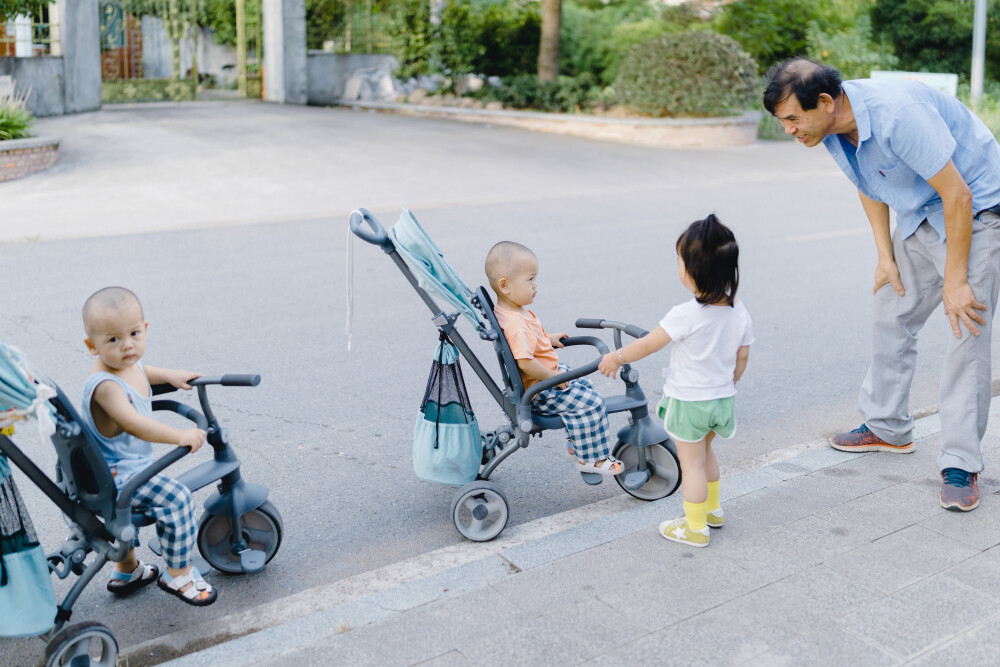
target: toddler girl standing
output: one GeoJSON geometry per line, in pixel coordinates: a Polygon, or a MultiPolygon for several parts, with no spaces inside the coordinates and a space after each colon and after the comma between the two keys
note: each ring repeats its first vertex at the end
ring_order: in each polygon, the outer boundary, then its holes
{"type": "Polygon", "coordinates": [[[654,330],[644,337],[603,357],[598,369],[606,376],[614,377],[621,365],[639,360],[672,342],[669,371],[658,410],[667,432],[675,442],[681,466],[685,516],[659,524],[660,534],[667,539],[699,547],[707,546],[710,540],[708,527],[721,528],[725,519],[719,500],[719,468],[711,444],[716,435],[729,440],[735,433],[735,385],[744,371],[753,337],[750,317],[742,302],[735,299],[739,280],[738,261],[739,249],[732,231],[720,222],[714,214],[690,225],[679,237],[676,246],[681,283],[694,294],[694,298],[671,309],[654,330]]]}

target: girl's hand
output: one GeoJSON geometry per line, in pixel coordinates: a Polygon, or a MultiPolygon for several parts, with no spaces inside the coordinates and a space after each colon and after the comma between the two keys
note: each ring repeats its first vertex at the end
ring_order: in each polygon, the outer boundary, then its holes
{"type": "Polygon", "coordinates": [[[568,333],[563,332],[552,334],[548,334],[550,342],[554,348],[562,348],[565,346],[561,343],[561,339],[568,337],[568,333]]]}
{"type": "Polygon", "coordinates": [[[622,364],[617,352],[610,352],[604,356],[599,364],[598,369],[602,374],[610,378],[614,378],[622,364]]]}

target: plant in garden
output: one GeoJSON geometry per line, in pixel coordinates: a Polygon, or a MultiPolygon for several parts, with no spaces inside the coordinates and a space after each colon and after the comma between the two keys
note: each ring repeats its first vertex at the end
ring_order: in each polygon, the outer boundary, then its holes
{"type": "Polygon", "coordinates": [[[732,38],[707,31],[694,31],[682,33],[663,35],[633,47],[622,60],[614,87],[623,104],[655,117],[672,116],[717,116],[752,107],[757,103],[760,87],[756,62],[732,38]]]}
{"type": "Polygon", "coordinates": [[[481,3],[468,0],[450,0],[441,12],[441,22],[434,52],[438,64],[447,72],[506,76],[536,72],[540,38],[540,17],[537,3],[526,0],[514,0],[509,2],[481,3]]]}
{"type": "Polygon", "coordinates": [[[49,0],[0,0],[0,22],[4,22],[8,20],[21,15],[28,16],[33,16],[47,4],[49,0]]]}
{"type": "Polygon", "coordinates": [[[25,138],[30,136],[30,130],[34,120],[33,115],[26,109],[26,101],[31,92],[30,88],[17,93],[15,84],[14,91],[0,97],[0,141],[25,138]]]}
{"type": "MultiPolygon", "coordinates": [[[[974,16],[974,0],[880,0],[871,9],[872,26],[876,34],[883,35],[893,45],[901,67],[908,70],[947,72],[957,73],[964,78],[968,76],[971,66],[971,51],[974,16]]],[[[1000,20],[1000,3],[993,0],[987,3],[988,25],[986,33],[986,77],[995,79],[1000,73],[1000,33],[995,28],[1000,20]]]]}
{"type": "Polygon", "coordinates": [[[841,73],[844,79],[863,78],[869,77],[872,70],[891,70],[898,66],[899,60],[892,52],[892,47],[883,41],[877,43],[872,40],[871,17],[864,13],[851,25],[841,32],[825,30],[816,21],[810,22],[808,30],[808,56],[812,59],[836,67],[841,73]]]}
{"type": "Polygon", "coordinates": [[[600,89],[596,87],[596,79],[590,74],[573,77],[559,76],[555,82],[540,82],[535,75],[523,74],[501,79],[499,85],[486,85],[473,96],[490,101],[500,101],[505,107],[554,112],[574,112],[588,106],[589,102],[597,97],[600,89]]]}
{"type": "Polygon", "coordinates": [[[428,72],[430,68],[431,50],[434,28],[431,23],[430,3],[426,0],[401,0],[391,23],[392,31],[396,35],[394,52],[400,64],[396,75],[402,79],[428,72]]]}
{"type": "Polygon", "coordinates": [[[810,22],[825,18],[822,12],[823,5],[836,3],[822,3],[815,0],[738,0],[724,6],[716,19],[715,24],[718,31],[735,39],[754,59],[763,71],[778,61],[807,53],[807,29],[810,22]]]}

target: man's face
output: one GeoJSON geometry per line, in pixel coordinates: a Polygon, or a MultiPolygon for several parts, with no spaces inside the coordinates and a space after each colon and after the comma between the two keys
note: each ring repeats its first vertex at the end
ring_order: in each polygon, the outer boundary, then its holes
{"type": "Polygon", "coordinates": [[[787,98],[776,105],[774,111],[774,115],[781,123],[786,134],[795,136],[798,141],[808,147],[812,147],[818,145],[824,137],[831,133],[834,118],[832,100],[828,95],[822,94],[815,109],[809,110],[803,110],[795,94],[790,94],[787,98]]]}

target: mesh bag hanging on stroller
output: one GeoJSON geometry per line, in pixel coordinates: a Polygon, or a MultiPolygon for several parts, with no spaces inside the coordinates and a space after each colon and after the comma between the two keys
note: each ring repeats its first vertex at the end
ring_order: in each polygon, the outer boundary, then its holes
{"type": "Polygon", "coordinates": [[[413,464],[416,475],[425,481],[460,486],[476,479],[482,461],[482,442],[478,425],[469,400],[458,359],[458,351],[445,335],[441,335],[415,427],[413,445],[413,464]]]}
{"type": "Polygon", "coordinates": [[[37,539],[25,507],[12,477],[10,467],[5,456],[0,455],[0,620],[0,636],[9,637],[35,636],[45,633],[55,624],[56,604],[45,554],[37,539]]]}

